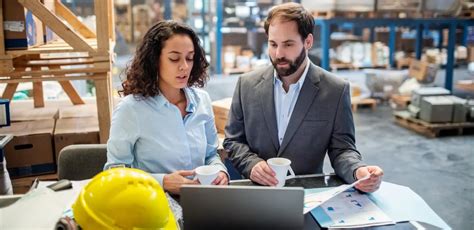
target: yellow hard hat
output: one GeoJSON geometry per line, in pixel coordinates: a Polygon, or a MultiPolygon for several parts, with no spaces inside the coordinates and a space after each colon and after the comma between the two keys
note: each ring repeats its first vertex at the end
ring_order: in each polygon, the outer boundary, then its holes
{"type": "Polygon", "coordinates": [[[72,206],[73,215],[76,221],[82,229],[162,229],[166,230],[173,229],[178,229],[174,216],[169,207],[167,199],[163,190],[157,181],[150,175],[142,170],[126,168],[114,168],[102,172],[94,177],[82,190],[80,194],[72,206]]]}

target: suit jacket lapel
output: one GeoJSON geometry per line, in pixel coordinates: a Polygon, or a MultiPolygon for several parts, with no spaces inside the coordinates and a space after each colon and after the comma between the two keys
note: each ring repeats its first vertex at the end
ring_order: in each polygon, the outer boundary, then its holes
{"type": "Polygon", "coordinates": [[[273,144],[275,148],[275,152],[279,150],[278,133],[276,119],[276,115],[274,103],[273,70],[273,66],[270,66],[264,73],[262,77],[262,81],[254,88],[259,96],[259,99],[263,110],[264,119],[268,129],[268,135],[270,135],[273,144]]]}
{"type": "Polygon", "coordinates": [[[309,61],[310,66],[308,70],[306,78],[303,84],[298,97],[296,104],[294,108],[288,125],[281,145],[278,152],[278,156],[280,156],[288,145],[293,137],[296,131],[303,119],[307,113],[313,101],[319,90],[318,84],[320,80],[320,73],[317,67],[310,62],[309,61]]]}

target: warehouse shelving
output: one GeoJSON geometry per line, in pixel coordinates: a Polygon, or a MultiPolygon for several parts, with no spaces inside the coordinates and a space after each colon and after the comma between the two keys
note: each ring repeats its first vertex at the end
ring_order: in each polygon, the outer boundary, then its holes
{"type": "Polygon", "coordinates": [[[389,27],[389,60],[390,66],[394,66],[395,61],[394,58],[396,39],[396,27],[406,27],[415,28],[417,32],[415,51],[417,60],[421,58],[422,48],[422,37],[424,29],[449,29],[447,52],[446,79],[445,84],[445,88],[452,90],[453,86],[454,51],[455,47],[455,34],[457,28],[462,28],[464,33],[463,38],[462,45],[466,45],[467,27],[474,26],[474,20],[470,19],[456,18],[412,18],[414,19],[400,18],[332,18],[328,19],[315,19],[316,26],[319,26],[319,33],[316,35],[321,37],[321,44],[322,54],[321,67],[325,69],[329,70],[330,66],[329,50],[330,48],[330,37],[332,27],[350,24],[358,28],[370,28],[372,33],[374,27],[389,27]]]}

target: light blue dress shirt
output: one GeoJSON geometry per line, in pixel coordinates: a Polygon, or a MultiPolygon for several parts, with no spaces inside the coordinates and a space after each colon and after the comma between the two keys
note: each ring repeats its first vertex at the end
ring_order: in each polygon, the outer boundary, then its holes
{"type": "Polygon", "coordinates": [[[306,77],[309,67],[309,60],[307,59],[306,66],[303,73],[299,80],[295,83],[289,85],[288,93],[287,91],[286,93],[283,87],[283,82],[280,80],[276,71],[274,71],[274,98],[276,117],[277,121],[278,135],[279,144],[281,145],[290,119],[297,100],[302,86],[306,77]]]}
{"type": "Polygon", "coordinates": [[[149,172],[163,187],[163,179],[164,175],[180,170],[192,170],[199,166],[216,164],[220,166],[222,171],[228,172],[217,153],[218,140],[210,98],[206,91],[193,88],[185,88],[184,90],[187,100],[186,115],[183,120],[179,109],[168,101],[163,95],[138,99],[131,95],[124,97],[113,113],[110,135],[107,145],[107,162],[103,168],[106,169],[113,165],[122,164],[149,172]]]}

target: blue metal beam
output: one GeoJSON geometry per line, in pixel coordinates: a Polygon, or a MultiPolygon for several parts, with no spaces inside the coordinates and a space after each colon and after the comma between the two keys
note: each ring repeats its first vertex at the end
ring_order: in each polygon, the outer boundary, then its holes
{"type": "Polygon", "coordinates": [[[443,47],[444,38],[444,34],[443,32],[444,28],[440,28],[439,30],[438,28],[439,38],[438,49],[442,49],[443,47]]]}
{"type": "Polygon", "coordinates": [[[468,27],[467,25],[463,25],[462,35],[462,39],[461,44],[463,46],[467,46],[468,31],[468,27]]]}
{"type": "Polygon", "coordinates": [[[221,65],[222,59],[222,42],[223,36],[221,31],[223,19],[223,1],[221,0],[216,0],[216,26],[215,30],[216,38],[216,54],[215,59],[216,57],[216,62],[215,73],[217,74],[221,74],[222,72],[222,63],[221,65]]]}
{"type": "Polygon", "coordinates": [[[416,38],[415,49],[416,59],[421,59],[422,50],[423,46],[423,28],[424,28],[422,24],[420,23],[419,22],[416,26],[416,38]]]}
{"type": "Polygon", "coordinates": [[[394,60],[396,48],[395,46],[396,44],[396,28],[393,24],[389,26],[389,45],[388,43],[389,51],[389,64],[392,68],[395,64],[395,60],[394,60]]]}
{"type": "Polygon", "coordinates": [[[330,59],[329,55],[330,43],[330,24],[326,23],[322,23],[321,25],[320,23],[321,31],[320,35],[321,37],[321,44],[322,54],[321,67],[326,70],[330,71],[330,59]]]}
{"type": "Polygon", "coordinates": [[[445,72],[446,70],[445,84],[445,88],[452,91],[453,87],[453,80],[454,60],[454,54],[456,35],[456,24],[452,23],[449,28],[448,42],[447,55],[447,62],[445,72]]]}

